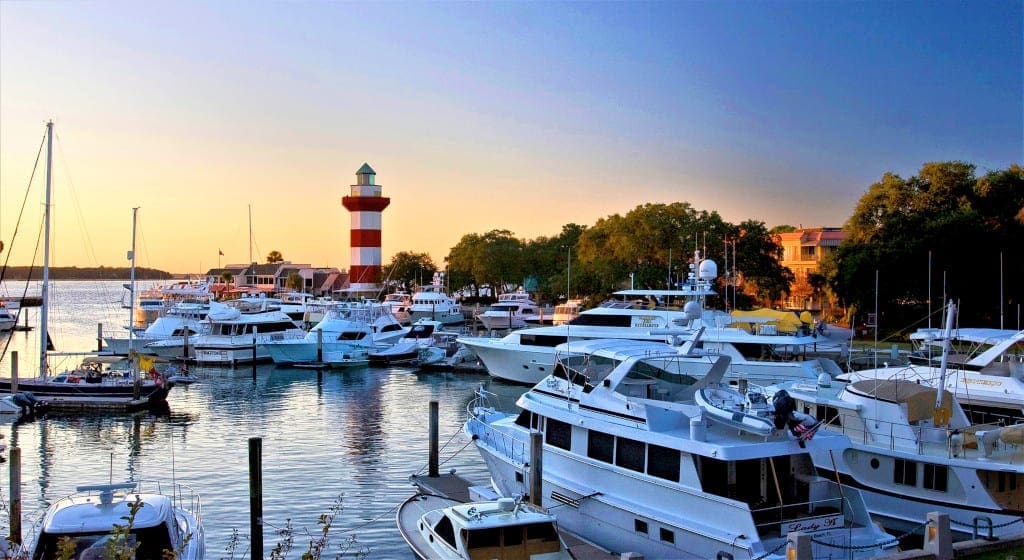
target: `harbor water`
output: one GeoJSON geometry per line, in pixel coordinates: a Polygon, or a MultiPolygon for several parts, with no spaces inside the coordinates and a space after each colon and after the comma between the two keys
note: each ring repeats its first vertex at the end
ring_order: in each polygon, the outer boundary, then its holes
{"type": "MultiPolygon", "coordinates": [[[[295,535],[291,557],[298,558],[319,529],[318,520],[342,500],[330,531],[330,558],[342,548],[374,558],[413,558],[394,524],[396,507],[414,491],[408,476],[427,471],[429,401],[440,401],[441,472],[452,470],[476,482],[487,483],[487,472],[477,452],[460,429],[474,391],[482,385],[499,394],[502,407],[511,410],[525,388],[492,381],[488,376],[445,372],[419,373],[410,368],[365,368],[319,372],[267,365],[234,368],[192,367],[200,382],[173,388],[168,399],[169,410],[157,414],[56,416],[0,424],[5,443],[21,448],[23,525],[28,532],[50,503],[74,491],[75,485],[140,480],[175,480],[193,487],[202,496],[207,559],[250,558],[248,439],[262,438],[264,537],[265,556],[281,539],[278,532],[290,525],[295,535]]],[[[121,282],[52,282],[53,304],[50,311],[50,333],[57,351],[87,351],[96,349],[97,322],[109,330],[128,324],[128,310],[120,308],[121,282]]],[[[18,351],[20,377],[32,377],[38,373],[39,308],[28,308],[30,331],[0,334],[0,344],[7,347],[0,365],[0,377],[10,376],[11,351],[18,351]]],[[[0,530],[8,534],[9,467],[0,464],[0,490],[4,507],[0,530]]],[[[22,288],[8,284],[6,294],[20,294],[22,288]]]]}

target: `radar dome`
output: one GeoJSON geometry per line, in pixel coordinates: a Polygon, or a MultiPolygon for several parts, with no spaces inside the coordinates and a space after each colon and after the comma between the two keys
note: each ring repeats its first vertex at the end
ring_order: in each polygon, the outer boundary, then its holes
{"type": "Polygon", "coordinates": [[[715,261],[708,259],[706,259],[702,261],[701,260],[698,271],[698,278],[701,280],[712,280],[717,278],[717,265],[715,261]]]}
{"type": "Polygon", "coordinates": [[[701,317],[702,313],[702,307],[698,302],[694,301],[688,301],[684,306],[683,310],[686,318],[689,321],[695,320],[701,317]]]}

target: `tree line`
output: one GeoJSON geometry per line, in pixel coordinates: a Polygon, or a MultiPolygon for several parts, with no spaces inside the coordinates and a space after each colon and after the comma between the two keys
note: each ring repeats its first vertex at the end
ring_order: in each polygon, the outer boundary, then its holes
{"type": "MultiPolygon", "coordinates": [[[[906,179],[889,172],[866,190],[843,227],[849,235],[837,250],[822,260],[820,274],[808,280],[836,304],[845,320],[874,311],[877,270],[879,313],[892,329],[915,328],[927,313],[929,256],[931,265],[933,311],[939,313],[943,297],[960,300],[963,324],[995,326],[1012,311],[1012,321],[1004,321],[1005,328],[1015,328],[1021,299],[1024,268],[1024,171],[1018,164],[977,176],[975,166],[962,161],[925,163],[916,175],[906,179]]],[[[794,229],[785,225],[770,229],[756,218],[730,224],[714,211],[698,210],[687,202],[641,204],[626,213],[606,216],[590,226],[568,223],[555,235],[522,240],[505,228],[464,235],[443,260],[448,284],[452,289],[523,286],[544,301],[590,296],[594,302],[621,288],[670,288],[684,280],[696,250],[718,262],[717,306],[724,307],[735,299],[738,309],[775,305],[787,295],[794,280],[793,272],[781,265],[782,247],[776,232],[794,229]],[[736,295],[730,291],[737,274],[741,280],[736,295]]],[[[381,280],[408,290],[427,282],[440,269],[426,253],[399,252],[383,268],[381,280]]]]}
{"type": "MultiPolygon", "coordinates": [[[[86,267],[68,266],[56,267],[50,266],[49,278],[55,280],[123,280],[130,277],[131,269],[127,267],[86,267]]],[[[30,266],[8,266],[3,271],[1,280],[29,280],[38,281],[42,280],[42,267],[30,266]]],[[[136,280],[165,280],[173,278],[172,274],[163,270],[141,267],[135,267],[136,280]]]]}

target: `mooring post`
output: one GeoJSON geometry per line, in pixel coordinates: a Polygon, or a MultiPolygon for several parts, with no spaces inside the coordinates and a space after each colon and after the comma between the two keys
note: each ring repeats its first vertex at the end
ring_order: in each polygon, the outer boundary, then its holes
{"type": "Polygon", "coordinates": [[[317,362],[323,362],[323,332],[321,329],[317,329],[317,353],[316,358],[317,362]]]}
{"type": "Polygon", "coordinates": [[[429,402],[429,448],[428,471],[428,476],[433,477],[439,477],[439,403],[436,399],[429,402]]]}
{"type": "Polygon", "coordinates": [[[262,481],[262,438],[254,437],[248,439],[249,465],[250,522],[252,558],[262,560],[263,556],[263,509],[262,498],[263,494],[262,481]]]}
{"type": "Polygon", "coordinates": [[[543,436],[541,432],[537,430],[531,430],[530,435],[530,453],[529,457],[530,465],[530,481],[529,491],[530,503],[542,508],[543,458],[543,436]]]}
{"type": "Polygon", "coordinates": [[[21,507],[22,503],[21,490],[21,451],[19,446],[12,446],[9,453],[10,461],[9,490],[10,498],[10,518],[9,523],[10,527],[9,540],[12,544],[18,545],[22,544],[22,516],[21,507]]]}
{"type": "Polygon", "coordinates": [[[19,365],[18,351],[11,351],[11,393],[15,395],[18,391],[19,365]]]}
{"type": "Polygon", "coordinates": [[[925,530],[925,537],[922,549],[926,552],[932,554],[935,560],[952,560],[954,556],[952,542],[952,537],[950,529],[950,519],[948,513],[931,512],[926,515],[928,523],[925,530]]]}
{"type": "Polygon", "coordinates": [[[102,333],[103,329],[102,326],[102,322],[97,324],[97,352],[102,352],[103,348],[102,333]]]}
{"type": "Polygon", "coordinates": [[[812,555],[812,544],[810,535],[798,531],[788,533],[787,558],[794,560],[813,560],[812,555]]]}

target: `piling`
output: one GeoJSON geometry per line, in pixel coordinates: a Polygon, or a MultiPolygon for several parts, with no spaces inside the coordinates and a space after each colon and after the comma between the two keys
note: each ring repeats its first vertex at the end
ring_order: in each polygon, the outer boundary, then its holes
{"type": "Polygon", "coordinates": [[[102,327],[102,323],[97,323],[97,352],[103,352],[103,338],[102,333],[103,329],[102,327]]]}
{"type": "Polygon", "coordinates": [[[542,466],[543,448],[543,437],[541,432],[537,430],[531,430],[530,437],[530,480],[529,493],[530,503],[538,507],[542,507],[542,496],[543,470],[542,466]]]}
{"type": "Polygon", "coordinates": [[[936,560],[952,560],[954,556],[953,554],[952,537],[950,529],[950,521],[948,513],[931,512],[926,515],[928,523],[925,532],[925,537],[923,546],[923,550],[933,555],[936,560]]]}
{"type": "Polygon", "coordinates": [[[431,400],[429,403],[429,458],[428,477],[439,477],[439,404],[437,400],[431,400]]]}
{"type": "Polygon", "coordinates": [[[251,559],[263,559],[263,509],[262,498],[263,494],[262,479],[262,438],[254,437],[248,439],[249,463],[250,525],[251,539],[251,559]]]}
{"type": "Polygon", "coordinates": [[[18,391],[19,365],[18,351],[11,351],[11,393],[15,395],[18,391]]]}
{"type": "Polygon", "coordinates": [[[798,531],[789,533],[787,537],[788,542],[787,549],[787,558],[794,560],[813,560],[812,553],[812,544],[810,535],[798,531]]]}
{"type": "Polygon", "coordinates": [[[252,371],[251,369],[252,377],[252,381],[255,383],[257,380],[257,343],[256,339],[257,337],[255,329],[253,334],[252,355],[252,371]]]}
{"type": "Polygon", "coordinates": [[[323,332],[320,328],[317,331],[317,348],[316,361],[323,363],[323,332]]]}
{"type": "Polygon", "coordinates": [[[21,452],[20,447],[12,446],[9,453],[10,467],[10,479],[9,483],[10,505],[10,531],[8,539],[12,544],[18,545],[22,544],[22,521],[21,472],[21,452]]]}

